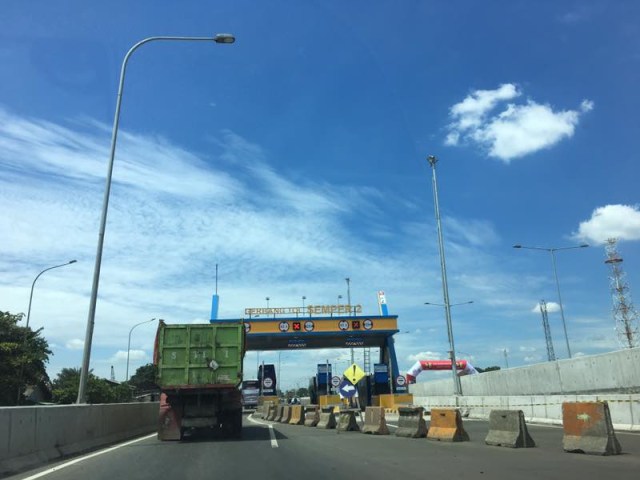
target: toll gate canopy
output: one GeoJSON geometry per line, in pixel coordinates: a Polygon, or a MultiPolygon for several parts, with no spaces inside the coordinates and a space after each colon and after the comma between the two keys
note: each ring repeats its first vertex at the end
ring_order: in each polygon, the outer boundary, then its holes
{"type": "Polygon", "coordinates": [[[394,345],[393,335],[399,331],[397,327],[398,315],[363,315],[361,306],[338,305],[340,306],[316,306],[281,308],[245,308],[245,318],[230,321],[242,321],[245,327],[247,351],[287,350],[331,348],[379,348],[380,354],[379,362],[389,365],[394,378],[399,375],[394,345]]]}

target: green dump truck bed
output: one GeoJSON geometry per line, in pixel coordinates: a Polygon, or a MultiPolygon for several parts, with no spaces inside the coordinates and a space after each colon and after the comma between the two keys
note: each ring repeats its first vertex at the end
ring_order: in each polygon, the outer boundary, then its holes
{"type": "Polygon", "coordinates": [[[237,387],[242,380],[242,371],[245,341],[244,325],[240,322],[218,322],[210,324],[167,324],[160,322],[156,337],[154,359],[157,369],[157,383],[161,389],[210,388],[237,387]]]}

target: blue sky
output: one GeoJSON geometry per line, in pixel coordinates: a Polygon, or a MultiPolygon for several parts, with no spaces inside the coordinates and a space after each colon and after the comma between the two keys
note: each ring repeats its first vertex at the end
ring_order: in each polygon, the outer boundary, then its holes
{"type": "MultiPolygon", "coordinates": [[[[350,277],[353,302],[375,315],[377,290],[385,290],[391,312],[399,315],[398,358],[402,371],[419,359],[445,358],[448,347],[443,310],[423,302],[443,302],[428,155],[439,157],[437,173],[452,303],[474,300],[473,304],[453,308],[453,325],[459,356],[481,367],[504,364],[503,350],[507,349],[510,367],[545,361],[546,352],[540,314],[533,310],[540,298],[547,300],[556,356],[566,358],[550,258],[545,252],[512,249],[513,244],[558,248],[588,242],[591,248],[558,253],[558,272],[573,355],[593,354],[618,349],[603,241],[617,236],[632,294],[640,288],[640,211],[637,193],[639,137],[640,5],[635,1],[491,2],[382,1],[166,2],[13,2],[5,3],[0,21],[0,272],[0,310],[26,313],[32,279],[41,269],[77,258],[78,263],[43,274],[36,285],[30,322],[55,346],[49,367],[52,377],[63,367],[80,366],[119,72],[124,53],[138,40],[155,35],[205,36],[229,31],[238,38],[234,45],[158,41],[144,46],[132,56],[127,73],[107,228],[91,361],[95,373],[107,377],[113,364],[118,379],[124,378],[128,332],[133,324],[155,317],[172,322],[207,321],[217,262],[222,317],[239,318],[245,307],[278,306],[299,306],[303,295],[313,304],[331,304],[346,293],[345,277],[350,277]]],[[[333,359],[347,367],[347,351],[312,351],[282,353],[282,381],[287,385],[305,385],[317,362],[333,359]]],[[[154,323],[133,330],[130,372],[151,359],[154,323]]],[[[256,353],[246,356],[248,374],[255,371],[256,353]]],[[[260,360],[275,360],[274,352],[262,354],[260,360]]]]}

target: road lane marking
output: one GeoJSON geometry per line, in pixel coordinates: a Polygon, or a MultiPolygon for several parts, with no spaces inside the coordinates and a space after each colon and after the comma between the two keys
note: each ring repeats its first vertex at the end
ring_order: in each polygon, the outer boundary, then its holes
{"type": "Polygon", "coordinates": [[[249,421],[256,424],[268,427],[269,430],[271,447],[274,448],[278,448],[279,446],[276,438],[274,428],[273,430],[273,425],[262,422],[255,419],[253,419],[252,414],[247,417],[249,421]]]}
{"type": "Polygon", "coordinates": [[[147,439],[157,436],[157,432],[146,436],[142,437],[102,450],[89,454],[83,456],[51,468],[28,477],[23,478],[22,480],[33,480],[50,474],[88,459],[101,455],[138,442],[147,439]]]}

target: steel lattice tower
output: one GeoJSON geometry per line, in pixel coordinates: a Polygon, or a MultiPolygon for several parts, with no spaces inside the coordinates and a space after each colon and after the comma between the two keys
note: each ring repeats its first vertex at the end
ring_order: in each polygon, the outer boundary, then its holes
{"type": "Polygon", "coordinates": [[[540,304],[540,309],[542,316],[542,320],[545,337],[547,351],[548,361],[555,361],[556,359],[553,346],[550,329],[548,318],[547,306],[545,301],[541,299],[540,304]]]}
{"type": "Polygon", "coordinates": [[[628,285],[625,280],[625,274],[621,265],[623,260],[617,249],[617,239],[613,238],[608,238],[605,248],[607,256],[605,263],[609,265],[611,271],[610,276],[610,285],[613,303],[612,311],[618,337],[619,341],[627,348],[632,348],[638,345],[638,314],[632,302],[628,285]]]}

